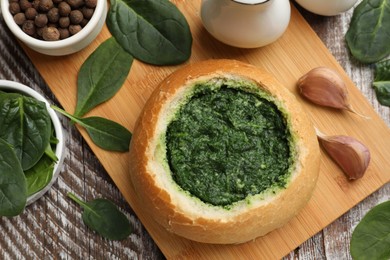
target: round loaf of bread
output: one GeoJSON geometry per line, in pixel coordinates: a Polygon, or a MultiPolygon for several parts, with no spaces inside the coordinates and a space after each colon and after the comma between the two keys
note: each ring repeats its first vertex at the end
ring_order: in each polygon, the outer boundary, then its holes
{"type": "Polygon", "coordinates": [[[146,103],[136,123],[130,146],[130,171],[132,183],[141,205],[155,220],[169,231],[181,236],[198,242],[222,244],[242,243],[256,238],[284,225],[296,215],[307,203],[311,197],[318,178],[320,153],[314,128],[298,101],[288,90],[269,74],[252,65],[233,60],[209,60],[184,66],[167,77],[155,90],[146,103]]]}

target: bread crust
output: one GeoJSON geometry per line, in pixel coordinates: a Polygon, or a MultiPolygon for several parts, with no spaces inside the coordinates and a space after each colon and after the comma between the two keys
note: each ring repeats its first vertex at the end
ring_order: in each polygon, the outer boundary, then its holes
{"type": "Polygon", "coordinates": [[[297,214],[307,203],[312,195],[318,178],[320,154],[317,139],[311,122],[293,95],[274,78],[269,74],[251,65],[233,60],[209,60],[188,65],[179,69],[162,81],[152,94],[146,103],[136,123],[132,138],[130,149],[130,171],[132,183],[139,200],[144,209],[160,224],[173,233],[198,242],[222,244],[242,243],[254,239],[282,226],[297,214]],[[217,77],[237,77],[257,82],[258,86],[272,95],[288,114],[290,130],[295,139],[297,154],[296,167],[286,188],[279,191],[275,194],[254,197],[249,201],[241,201],[228,210],[223,208],[202,203],[178,189],[170,175],[169,167],[164,166],[164,160],[160,158],[164,153],[161,137],[167,126],[167,122],[186,92],[193,83],[201,79],[210,79],[217,77]]]}

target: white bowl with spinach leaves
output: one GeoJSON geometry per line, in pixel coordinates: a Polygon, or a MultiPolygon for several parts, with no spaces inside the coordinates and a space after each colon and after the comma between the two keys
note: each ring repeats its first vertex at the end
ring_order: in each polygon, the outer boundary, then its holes
{"type": "Polygon", "coordinates": [[[62,167],[64,156],[64,133],[59,119],[56,113],[50,106],[49,102],[40,94],[34,90],[22,84],[16,82],[4,80],[0,80],[0,216],[14,216],[18,215],[23,211],[25,207],[38,199],[48,191],[56,180],[62,167]]]}

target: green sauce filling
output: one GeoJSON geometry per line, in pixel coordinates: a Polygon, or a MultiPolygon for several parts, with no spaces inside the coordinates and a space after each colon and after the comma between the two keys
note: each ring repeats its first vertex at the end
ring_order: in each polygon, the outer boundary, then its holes
{"type": "Polygon", "coordinates": [[[250,195],[260,194],[270,188],[284,188],[291,173],[292,158],[291,139],[284,115],[270,99],[256,87],[250,86],[245,83],[226,80],[218,83],[212,82],[200,83],[194,87],[194,91],[188,99],[180,108],[168,126],[166,137],[167,159],[174,181],[183,189],[204,202],[214,205],[227,206],[244,199],[250,195]]]}

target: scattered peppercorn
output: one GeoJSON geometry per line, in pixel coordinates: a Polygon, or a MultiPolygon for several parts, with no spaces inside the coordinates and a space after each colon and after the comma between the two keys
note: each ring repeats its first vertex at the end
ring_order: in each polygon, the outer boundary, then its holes
{"type": "Polygon", "coordinates": [[[92,17],[96,7],[97,0],[9,0],[9,12],[13,15],[15,23],[20,26],[25,33],[40,40],[53,41],[67,38],[77,33],[83,29],[92,17]]]}

